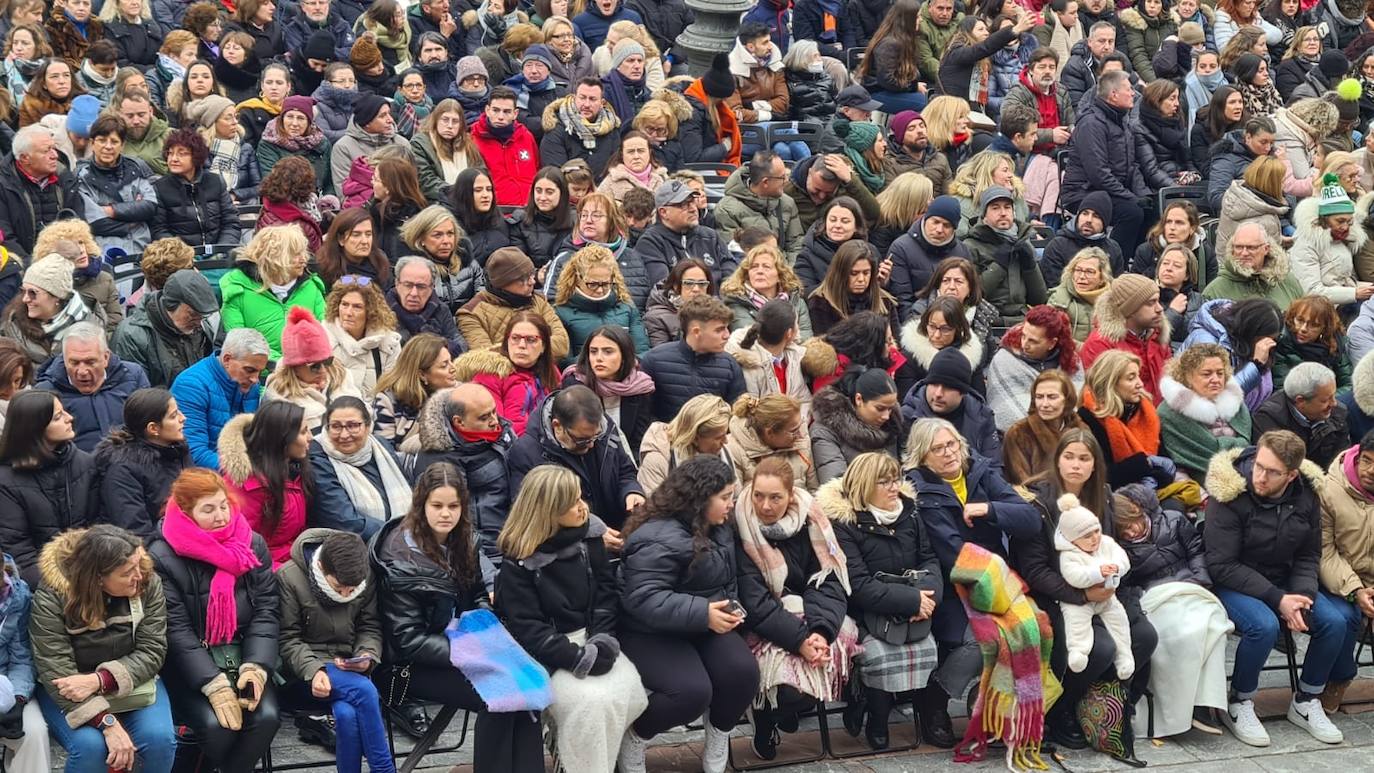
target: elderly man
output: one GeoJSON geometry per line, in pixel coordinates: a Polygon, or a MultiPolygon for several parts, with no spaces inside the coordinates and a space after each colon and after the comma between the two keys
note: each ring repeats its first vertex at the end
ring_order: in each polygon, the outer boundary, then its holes
{"type": "Polygon", "coordinates": [[[925,378],[912,387],[903,400],[901,407],[902,417],[908,427],[915,419],[932,417],[946,419],[956,426],[971,447],[981,455],[1000,462],[1002,458],[1000,438],[992,412],[972,388],[972,368],[967,358],[954,347],[947,347],[938,352],[931,361],[925,378]]]}
{"type": "Polygon", "coordinates": [[[650,286],[655,286],[667,276],[678,262],[687,258],[699,258],[710,266],[717,286],[733,272],[737,262],[728,247],[728,242],[713,229],[700,225],[700,213],[696,205],[695,191],[686,183],[675,179],[660,184],[654,193],[658,219],[656,223],[648,227],[635,244],[634,251],[642,261],[650,286]]]}
{"type": "Polygon", "coordinates": [[[170,389],[185,417],[184,431],[193,461],[197,466],[219,470],[217,443],[220,431],[237,414],[256,412],[261,393],[260,378],[268,363],[270,348],[264,336],[254,328],[237,328],[226,333],[220,352],[204,358],[179,374],[170,389]]]}
{"type": "Polygon", "coordinates": [[[4,247],[13,255],[28,257],[39,232],[46,226],[62,218],[82,216],[84,209],[75,175],[59,168],[57,151],[52,133],[44,127],[33,125],[22,129],[14,135],[11,153],[0,161],[0,234],[4,247]]]}
{"type": "Polygon", "coordinates": [[[433,333],[445,339],[452,354],[456,356],[467,348],[456,323],[454,315],[449,312],[446,305],[435,296],[434,288],[438,278],[437,270],[431,261],[417,256],[406,256],[396,264],[396,285],[385,294],[388,305],[397,316],[398,327],[403,343],[418,333],[433,333]]]}
{"type": "Polygon", "coordinates": [[[334,47],[334,59],[340,61],[348,61],[354,40],[351,22],[332,9],[330,0],[301,0],[298,14],[287,16],[287,21],[283,22],[284,27],[283,34],[288,50],[294,52],[301,52],[312,35],[318,31],[328,32],[332,36],[334,47]]]}
{"type": "MultiPolygon", "coordinates": [[[[1322,588],[1333,596],[1352,604],[1364,618],[1374,620],[1374,533],[1367,527],[1374,517],[1374,499],[1368,492],[1374,491],[1374,433],[1368,433],[1354,446],[1343,450],[1333,459],[1317,490],[1321,502],[1322,546],[1319,575],[1322,588]]],[[[1322,696],[1322,704],[1330,713],[1337,710],[1349,683],[1334,676],[1322,696]]]]}
{"type": "MultiPolygon", "coordinates": [[[[1069,146],[1070,153],[1060,195],[1067,206],[1075,211],[1088,194],[1101,190],[1110,196],[1112,237],[1118,244],[1122,255],[1133,255],[1140,241],[1145,212],[1138,201],[1151,195],[1136,157],[1135,130],[1128,118],[1134,104],[1135,94],[1128,75],[1123,72],[1103,73],[1097,84],[1095,95],[1083,106],[1069,146]]],[[[1074,62],[1065,71],[1066,81],[1074,62]]]]}
{"type": "Polygon", "coordinates": [[[406,138],[395,131],[395,124],[388,101],[376,95],[364,93],[354,103],[352,116],[342,138],[332,147],[330,160],[332,180],[340,181],[348,179],[353,162],[359,157],[371,155],[382,148],[389,146],[408,148],[406,138]]]}
{"type": "Polygon", "coordinates": [[[757,227],[775,235],[789,262],[793,263],[800,252],[804,238],[804,230],[799,216],[797,203],[785,191],[789,179],[787,170],[781,157],[769,150],[761,150],[754,155],[747,164],[734,171],[726,181],[723,198],[716,206],[717,229],[724,241],[731,241],[736,231],[745,227],[757,227]]]}
{"type": "Polygon", "coordinates": [[[163,157],[163,146],[170,131],[169,122],[156,116],[151,99],[145,91],[132,90],[124,94],[115,108],[119,117],[125,121],[127,128],[123,155],[143,161],[159,176],[167,173],[166,161],[163,157]]]}
{"type": "Polygon", "coordinates": [[[1337,399],[1337,381],[1335,372],[1317,362],[1303,362],[1293,368],[1284,378],[1282,390],[1276,390],[1253,414],[1253,432],[1257,435],[1274,429],[1286,429],[1294,432],[1306,443],[1307,457],[1324,469],[1337,454],[1346,449],[1350,437],[1347,408],[1337,399]]]}
{"type": "Polygon", "coordinates": [[[1091,25],[1086,38],[1078,42],[1072,47],[1067,61],[1062,69],[1060,83],[1066,92],[1071,105],[1078,109],[1084,107],[1085,97],[1097,84],[1097,74],[1100,70],[1105,59],[1116,47],[1117,28],[1111,22],[1100,21],[1091,25]]]}
{"type": "Polygon", "coordinates": [[[963,16],[955,10],[955,0],[933,0],[923,4],[919,12],[918,30],[920,34],[916,36],[917,62],[921,80],[927,83],[937,83],[940,60],[952,39],[963,16]]]}
{"type": "Polygon", "coordinates": [[[1294,432],[1278,430],[1263,433],[1252,447],[1224,451],[1212,459],[1205,481],[1208,498],[1204,536],[1207,565],[1215,594],[1226,609],[1240,639],[1235,656],[1228,707],[1220,718],[1237,739],[1251,746],[1267,747],[1271,739],[1256,714],[1253,701],[1261,671],[1280,634],[1280,622],[1292,632],[1308,633],[1309,641],[1298,685],[1287,711],[1287,719],[1323,743],[1340,744],[1344,735],[1327,717],[1321,701],[1356,676],[1354,649],[1363,618],[1351,602],[1321,589],[1318,574],[1323,552],[1322,517],[1317,494],[1324,482],[1322,469],[1305,458],[1306,446],[1294,432]]]}
{"type": "Polygon", "coordinates": [[[83,450],[91,452],[111,427],[123,424],[123,403],[135,390],[149,386],[147,375],[137,363],[124,361],[110,352],[103,327],[92,322],[84,321],[73,325],[62,340],[62,358],[54,358],[38,376],[34,388],[52,391],[61,399],[64,407],[72,416],[76,433],[75,444],[83,450]]]}
{"type": "Polygon", "coordinates": [[[215,331],[206,319],[219,309],[211,284],[198,271],[185,269],[172,273],[161,290],[148,294],[119,325],[112,339],[112,350],[125,360],[140,363],[153,386],[168,387],[181,372],[212,353],[215,331]]]}
{"type": "Polygon", "coordinates": [[[1289,258],[1281,246],[1270,242],[1262,226],[1248,221],[1237,228],[1221,261],[1218,276],[1203,289],[1204,300],[1226,299],[1237,300],[1252,298],[1265,298],[1272,301],[1283,311],[1303,294],[1300,285],[1292,273],[1289,258]]]}
{"type": "Polygon", "coordinates": [[[887,149],[883,163],[884,178],[888,183],[907,171],[917,171],[931,180],[934,196],[944,195],[953,176],[947,156],[930,145],[926,123],[920,113],[909,109],[893,115],[888,124],[890,135],[887,140],[887,149]]]}
{"type": "Polygon", "coordinates": [[[1094,327],[1080,350],[1080,358],[1086,371],[1105,350],[1120,349],[1136,356],[1141,360],[1140,376],[1145,389],[1157,405],[1162,397],[1159,387],[1166,362],[1172,355],[1169,323],[1163,312],[1158,284],[1138,274],[1125,274],[1113,280],[1099,297],[1094,307],[1094,327]]]}
{"type": "Polygon", "coordinates": [[[828,203],[838,196],[846,195],[855,199],[868,223],[876,223],[881,213],[875,197],[854,171],[850,162],[841,154],[823,154],[812,156],[796,164],[790,174],[784,193],[792,199],[797,208],[803,231],[810,229],[828,203]]]}
{"type": "Polygon", "coordinates": [[[128,131],[126,122],[118,116],[102,115],[90,127],[90,158],[79,163],[76,169],[80,192],[86,202],[88,222],[101,248],[117,247],[130,254],[139,253],[151,242],[151,227],[158,205],[151,168],[144,161],[123,154],[128,131]]]}

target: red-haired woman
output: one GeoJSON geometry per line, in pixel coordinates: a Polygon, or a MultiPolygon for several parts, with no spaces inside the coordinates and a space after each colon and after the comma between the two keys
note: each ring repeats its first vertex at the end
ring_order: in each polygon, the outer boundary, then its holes
{"type": "Polygon", "coordinates": [[[1077,386],[1059,369],[1049,369],[1036,376],[1031,386],[1027,416],[1012,424],[1005,432],[1003,444],[1003,461],[1005,478],[1013,485],[1021,485],[1028,479],[1048,470],[1060,438],[1067,429],[1085,426],[1077,414],[1078,403],[1077,386]]]}
{"type": "Polygon", "coordinates": [[[455,377],[460,382],[471,381],[485,387],[496,401],[498,413],[510,422],[516,435],[523,435],[527,421],[548,394],[558,388],[559,376],[551,345],[552,333],[547,321],[537,312],[523,309],[511,316],[500,344],[484,350],[474,350],[459,357],[454,364],[455,377]]]}
{"type": "Polygon", "coordinates": [[[1015,423],[1027,417],[1033,388],[1040,374],[1051,369],[1061,370],[1077,388],[1083,383],[1083,373],[1069,319],[1064,311],[1047,305],[1040,305],[1029,309],[1025,321],[1014,326],[1003,336],[1000,347],[985,370],[987,403],[994,413],[999,431],[1005,432],[1015,423]]]}
{"type": "Polygon", "coordinates": [[[1281,390],[1283,381],[1289,371],[1302,362],[1316,362],[1329,368],[1336,375],[1337,395],[1349,393],[1352,388],[1352,363],[1347,353],[1345,331],[1337,309],[1332,302],[1323,296],[1308,295],[1294,301],[1284,315],[1285,328],[1273,353],[1272,373],[1276,392],[1281,390]]]}

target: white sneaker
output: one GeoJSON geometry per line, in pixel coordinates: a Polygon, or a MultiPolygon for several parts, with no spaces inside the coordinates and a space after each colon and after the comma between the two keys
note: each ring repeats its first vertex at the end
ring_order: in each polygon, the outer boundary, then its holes
{"type": "Polygon", "coordinates": [[[1338,744],[1343,742],[1343,733],[1328,719],[1319,699],[1315,698],[1308,701],[1300,703],[1295,700],[1291,702],[1287,712],[1287,719],[1294,724],[1305,730],[1316,739],[1326,744],[1338,744]]]}
{"type": "Polygon", "coordinates": [[[621,773],[646,773],[646,764],[645,760],[647,741],[638,737],[633,728],[627,728],[619,749],[617,768],[621,773]]]}
{"type": "Polygon", "coordinates": [[[719,730],[712,725],[708,717],[704,717],[705,740],[702,761],[705,773],[724,773],[728,764],[730,731],[726,730],[719,730]]]}
{"type": "Polygon", "coordinates": [[[1227,711],[1221,714],[1222,722],[1238,740],[1248,745],[1256,747],[1266,747],[1270,745],[1270,738],[1256,714],[1252,699],[1229,703],[1227,711]]]}

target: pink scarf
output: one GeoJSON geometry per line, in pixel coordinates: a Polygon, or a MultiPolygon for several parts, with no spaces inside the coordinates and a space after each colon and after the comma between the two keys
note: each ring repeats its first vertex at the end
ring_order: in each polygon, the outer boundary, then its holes
{"type": "Polygon", "coordinates": [[[217,568],[210,585],[205,632],[206,643],[211,646],[231,642],[237,630],[237,613],[234,589],[236,579],[249,570],[260,566],[261,562],[252,549],[252,530],[247,521],[236,508],[232,511],[231,522],[220,530],[208,531],[199,526],[169,498],[161,532],[175,552],[183,558],[201,561],[217,568]]]}
{"type": "MultiPolygon", "coordinates": [[[[617,396],[621,398],[654,393],[655,385],[651,377],[637,366],[623,381],[610,381],[603,379],[596,379],[595,390],[599,397],[617,396]]],[[[571,375],[584,384],[588,382],[575,364],[568,367],[563,373],[564,377],[571,375]]]]}
{"type": "Polygon", "coordinates": [[[1345,476],[1353,489],[1369,502],[1374,502],[1374,495],[1365,489],[1360,482],[1357,466],[1357,462],[1359,454],[1359,445],[1355,444],[1343,454],[1342,466],[1345,476]]]}

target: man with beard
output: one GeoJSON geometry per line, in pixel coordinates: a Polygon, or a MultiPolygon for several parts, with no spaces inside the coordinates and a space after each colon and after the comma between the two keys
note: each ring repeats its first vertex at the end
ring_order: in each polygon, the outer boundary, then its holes
{"type": "Polygon", "coordinates": [[[1292,272],[1289,257],[1280,246],[1271,242],[1262,226],[1254,222],[1245,222],[1238,227],[1222,258],[1217,278],[1208,283],[1203,292],[1204,300],[1262,298],[1270,300],[1285,312],[1292,302],[1303,295],[1301,286],[1292,272]]]}
{"type": "Polygon", "coordinates": [[[710,267],[716,286],[731,274],[737,263],[726,242],[714,229],[701,225],[694,192],[688,185],[680,180],[670,180],[659,185],[654,194],[658,220],[647,228],[633,249],[642,262],[650,285],[655,286],[666,278],[679,261],[689,258],[698,258],[710,267]]]}
{"type": "Polygon", "coordinates": [[[990,459],[998,460],[1002,458],[1000,439],[992,412],[972,388],[972,367],[965,355],[955,347],[947,347],[938,352],[931,361],[926,377],[911,388],[903,400],[901,407],[902,417],[907,426],[921,418],[940,418],[951,422],[975,452],[990,459]]]}
{"type": "Polygon", "coordinates": [[[1014,206],[1015,198],[1009,189],[994,185],[980,195],[981,220],[971,228],[963,241],[981,277],[985,300],[997,308],[1001,325],[1010,327],[1023,321],[1027,307],[1047,303],[1048,291],[1029,240],[1031,232],[1029,224],[1016,221],[1014,206]]]}
{"type": "MultiPolygon", "coordinates": [[[[410,51],[412,58],[422,61],[422,39],[428,33],[434,33],[446,44],[448,61],[456,61],[467,53],[464,40],[466,31],[452,13],[450,0],[422,0],[410,7],[406,17],[411,31],[410,51]]],[[[440,92],[428,91],[429,94],[445,94],[447,91],[440,92]]]]}
{"type": "Polygon", "coordinates": [[[906,233],[893,241],[887,258],[893,264],[886,289],[898,300],[899,308],[905,310],[910,308],[916,292],[928,284],[937,264],[946,258],[953,257],[970,258],[970,252],[955,236],[960,217],[960,204],[953,196],[943,195],[933,200],[926,212],[906,233]]]}
{"type": "Polygon", "coordinates": [[[919,112],[906,110],[895,114],[889,121],[890,138],[886,145],[887,149],[883,164],[884,177],[888,183],[905,172],[916,171],[930,179],[934,195],[939,196],[946,193],[952,174],[947,157],[930,145],[926,123],[919,112]]]}
{"type": "Polygon", "coordinates": [[[151,100],[146,91],[131,91],[125,93],[116,108],[127,127],[126,138],[123,151],[124,155],[144,161],[157,175],[165,175],[168,170],[163,155],[163,145],[170,131],[168,121],[155,116],[151,100]]]}
{"type": "Polygon", "coordinates": [[[1058,233],[1046,246],[1040,261],[1040,268],[1047,286],[1054,287],[1059,284],[1064,267],[1083,249],[1090,247],[1100,248],[1107,253],[1113,275],[1121,275],[1125,268],[1120,246],[1107,237],[1106,226],[1112,220],[1112,202],[1110,197],[1102,191],[1096,191],[1084,197],[1076,216],[1061,227],[1058,233]]]}
{"type": "Polygon", "coordinates": [[[1166,361],[1172,356],[1169,324],[1164,314],[1158,285],[1152,280],[1137,274],[1126,274],[1113,280],[1097,301],[1094,310],[1094,328],[1085,341],[1080,353],[1084,370],[1088,369],[1106,351],[1116,349],[1135,355],[1140,361],[1140,376],[1143,386],[1156,404],[1160,401],[1160,385],[1166,361]]]}
{"type": "Polygon", "coordinates": [[[443,37],[437,32],[425,33],[419,37],[418,52],[414,67],[420,72],[425,83],[427,95],[448,95],[456,88],[456,72],[448,48],[443,37]]]}
{"type": "Polygon", "coordinates": [[[146,296],[119,325],[111,341],[111,348],[120,358],[142,365],[152,386],[167,387],[184,370],[212,353],[214,344],[213,330],[206,319],[219,309],[213,291],[205,277],[195,270],[184,269],[174,272],[161,289],[146,296]]]}
{"type": "Polygon", "coordinates": [[[1034,152],[1049,154],[1068,144],[1075,118],[1075,113],[1068,94],[1058,88],[1059,55],[1052,49],[1041,46],[1032,53],[1029,62],[1020,75],[1018,83],[1010,89],[1003,102],[1004,111],[1015,105],[1024,106],[1035,110],[1039,117],[1034,152]]]}

